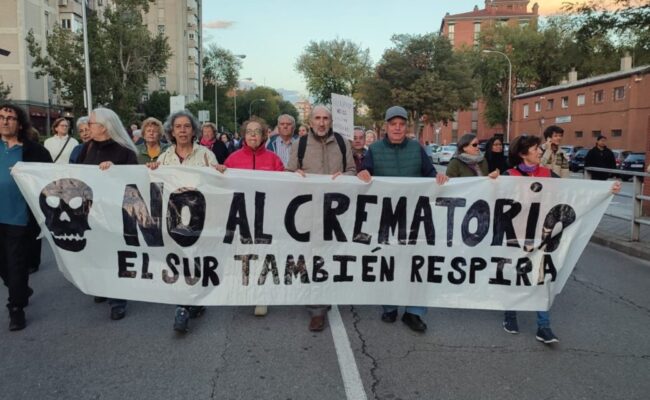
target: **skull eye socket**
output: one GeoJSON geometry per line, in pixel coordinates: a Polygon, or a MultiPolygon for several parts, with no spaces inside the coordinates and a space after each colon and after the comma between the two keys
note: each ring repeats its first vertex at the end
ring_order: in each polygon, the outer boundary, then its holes
{"type": "Polygon", "coordinates": [[[69,207],[72,209],[78,209],[83,203],[83,199],[80,197],[79,196],[72,198],[68,203],[69,207]]]}
{"type": "Polygon", "coordinates": [[[52,208],[58,208],[60,204],[60,198],[57,196],[47,196],[45,200],[46,200],[47,205],[52,208]]]}

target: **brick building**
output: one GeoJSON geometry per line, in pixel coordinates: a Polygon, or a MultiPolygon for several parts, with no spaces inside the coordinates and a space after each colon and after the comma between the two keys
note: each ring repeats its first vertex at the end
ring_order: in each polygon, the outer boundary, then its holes
{"type": "MultiPolygon", "coordinates": [[[[529,0],[485,0],[485,8],[481,9],[477,6],[470,12],[451,15],[447,14],[441,21],[440,34],[448,38],[455,49],[476,46],[481,32],[488,26],[496,24],[522,25],[537,24],[539,8],[536,2],[529,11],[529,0]]],[[[471,132],[477,134],[480,139],[487,139],[495,133],[505,132],[505,127],[489,127],[482,117],[485,110],[485,103],[479,99],[471,105],[470,111],[456,111],[455,116],[455,121],[450,121],[446,126],[440,123],[430,123],[425,120],[421,127],[421,140],[430,142],[445,143],[455,142],[463,134],[471,132]]]]}

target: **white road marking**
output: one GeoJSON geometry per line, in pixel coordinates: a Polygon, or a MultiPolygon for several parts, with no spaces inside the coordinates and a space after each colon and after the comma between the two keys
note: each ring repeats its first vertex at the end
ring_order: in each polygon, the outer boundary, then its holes
{"type": "Polygon", "coordinates": [[[367,400],[367,398],[351,346],[349,340],[347,333],[337,306],[333,305],[329,313],[328,317],[339,365],[346,394],[348,400],[367,400]]]}

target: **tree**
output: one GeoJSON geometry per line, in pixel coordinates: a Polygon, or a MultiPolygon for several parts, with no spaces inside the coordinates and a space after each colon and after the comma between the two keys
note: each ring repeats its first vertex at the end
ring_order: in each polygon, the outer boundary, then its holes
{"type": "MultiPolygon", "coordinates": [[[[115,0],[112,7],[105,10],[102,18],[91,12],[88,19],[88,34],[92,83],[93,103],[106,105],[116,111],[125,121],[133,115],[150,76],[156,76],[164,73],[171,51],[164,34],[153,36],[143,23],[142,14],[148,11],[149,4],[154,0],[115,0]]],[[[30,31],[26,39],[30,56],[34,58],[33,67],[37,69],[37,78],[48,75],[53,78],[55,89],[60,90],[63,99],[72,103],[74,112],[78,115],[84,109],[83,96],[85,82],[82,33],[70,31],[57,27],[48,35],[45,54],[30,31]]]]}
{"type": "Polygon", "coordinates": [[[1,81],[0,82],[0,101],[8,100],[9,99],[9,95],[11,92],[11,86],[1,81]]]}
{"type": "Polygon", "coordinates": [[[331,94],[334,93],[351,96],[357,96],[360,82],[371,74],[371,62],[368,49],[362,50],[360,46],[348,40],[331,40],[333,41],[310,42],[298,59],[295,65],[295,69],[304,76],[307,84],[307,89],[318,103],[329,104],[331,100],[331,94]]]}
{"type": "Polygon", "coordinates": [[[241,59],[237,57],[231,52],[214,44],[210,44],[206,50],[202,61],[203,71],[204,100],[210,103],[211,116],[211,120],[215,121],[214,113],[215,109],[215,84],[217,84],[217,98],[219,115],[218,118],[219,128],[224,127],[231,131],[234,130],[233,103],[225,94],[237,87],[239,78],[239,71],[241,68],[241,59]]]}
{"type": "Polygon", "coordinates": [[[170,113],[170,93],[167,91],[153,91],[149,96],[148,100],[143,103],[143,111],[146,117],[154,117],[163,122],[170,113]]]}
{"type": "Polygon", "coordinates": [[[251,114],[259,117],[265,120],[270,126],[274,126],[279,115],[286,114],[292,115],[298,121],[298,113],[295,107],[289,102],[285,100],[276,90],[269,87],[259,86],[249,90],[244,90],[238,91],[237,106],[238,125],[241,125],[245,120],[249,119],[249,109],[251,114]],[[253,100],[254,104],[251,107],[253,100]]]}
{"type": "Polygon", "coordinates": [[[467,108],[476,99],[477,91],[470,67],[459,54],[454,53],[448,39],[435,34],[425,34],[423,35],[395,35],[392,39],[394,46],[386,50],[375,69],[375,76],[363,82],[362,100],[371,108],[373,116],[379,117],[388,106],[398,104],[410,111],[414,121],[420,116],[426,115],[429,121],[448,121],[452,119],[454,111],[467,108]]]}

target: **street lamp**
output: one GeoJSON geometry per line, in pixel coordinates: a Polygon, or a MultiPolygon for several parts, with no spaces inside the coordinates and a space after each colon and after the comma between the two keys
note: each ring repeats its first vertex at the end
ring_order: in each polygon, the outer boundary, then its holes
{"type": "Polygon", "coordinates": [[[510,130],[511,108],[511,103],[512,93],[511,89],[512,77],[512,64],[508,56],[504,53],[499,51],[493,50],[488,50],[486,49],[481,51],[484,53],[496,53],[501,55],[505,57],[509,64],[509,69],[508,92],[508,103],[507,118],[506,141],[508,144],[510,141],[510,130]]]}
{"type": "MultiPolygon", "coordinates": [[[[237,105],[236,101],[237,97],[237,90],[239,85],[238,81],[234,89],[234,130],[233,135],[238,132],[237,123],[237,105]]],[[[235,55],[235,57],[242,59],[246,59],[246,55],[242,54],[238,54],[240,55],[235,55]]]]}
{"type": "Polygon", "coordinates": [[[264,98],[259,98],[261,99],[256,99],[252,101],[249,105],[249,120],[252,116],[252,106],[255,102],[259,101],[260,102],[264,102],[267,100],[264,98]]]}

